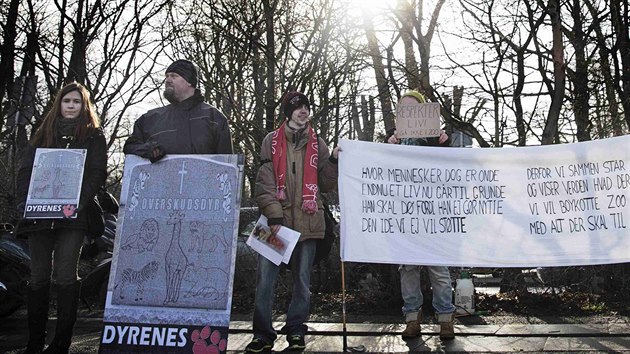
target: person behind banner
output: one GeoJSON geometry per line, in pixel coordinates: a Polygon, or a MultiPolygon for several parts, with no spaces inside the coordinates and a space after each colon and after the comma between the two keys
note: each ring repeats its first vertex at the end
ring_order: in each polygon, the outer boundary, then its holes
{"type": "MultiPolygon", "coordinates": [[[[401,293],[404,303],[402,310],[406,323],[406,327],[402,334],[402,338],[413,338],[421,335],[422,309],[423,297],[421,289],[421,266],[415,265],[400,265],[399,269],[401,285],[401,293]]],[[[453,314],[455,310],[452,300],[452,284],[448,266],[426,266],[428,272],[433,291],[433,306],[436,311],[440,327],[439,338],[445,340],[454,339],[453,314]]],[[[423,146],[449,146],[448,135],[442,130],[439,137],[398,139],[394,131],[389,132],[389,136],[386,140],[386,143],[423,146]]],[[[401,97],[400,102],[411,104],[420,104],[426,102],[424,97],[419,91],[408,91],[401,97]]]]}
{"type": "MultiPolygon", "coordinates": [[[[289,92],[283,96],[282,107],[286,119],[280,127],[266,136],[262,142],[261,163],[257,176],[255,193],[256,201],[263,215],[267,217],[271,231],[275,236],[283,225],[302,234],[293,252],[289,264],[293,278],[292,298],[287,312],[286,323],[281,332],[287,334],[288,350],[304,350],[307,327],[304,323],[308,320],[310,308],[310,275],[316,249],[317,240],[324,238],[325,225],[323,205],[320,193],[333,190],[336,186],[338,175],[337,159],[340,149],[334,148],[331,156],[324,141],[316,135],[311,125],[310,103],[307,97],[299,92],[289,92]]],[[[277,335],[272,325],[272,312],[275,284],[280,268],[260,254],[257,265],[255,307],[253,322],[254,339],[246,346],[246,352],[255,353],[270,352],[277,335]]]]}
{"type": "Polygon", "coordinates": [[[171,104],[150,110],[135,121],[133,131],[125,143],[123,150],[124,154],[132,154],[146,158],[153,162],[160,160],[167,154],[233,154],[232,141],[227,119],[218,109],[204,102],[201,92],[197,87],[198,80],[197,70],[193,63],[187,60],[176,60],[166,69],[164,96],[171,104]]]}
{"type": "Polygon", "coordinates": [[[105,181],[107,173],[107,147],[99,119],[91,103],[88,90],[80,83],[70,83],[63,87],[58,93],[50,110],[33,136],[22,156],[18,172],[16,190],[18,215],[23,215],[37,148],[86,149],[87,153],[77,213],[77,218],[27,220],[22,218],[18,224],[18,235],[24,235],[28,237],[31,260],[31,270],[27,303],[29,335],[28,345],[24,353],[39,353],[44,350],[49,307],[49,295],[53,266],[58,297],[57,302],[57,323],[54,338],[43,353],[67,353],[71,343],[73,328],[76,319],[80,288],[77,272],[80,253],[87,230],[87,206],[94,198],[105,181]]]}

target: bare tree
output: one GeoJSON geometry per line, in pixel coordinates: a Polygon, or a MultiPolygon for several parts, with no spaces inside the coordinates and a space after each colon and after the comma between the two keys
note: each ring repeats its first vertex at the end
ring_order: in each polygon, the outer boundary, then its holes
{"type": "Polygon", "coordinates": [[[564,50],[562,31],[562,23],[559,4],[558,0],[549,0],[547,10],[551,21],[553,41],[552,54],[554,69],[554,87],[552,96],[552,100],[542,137],[542,144],[545,145],[555,143],[558,132],[558,121],[560,117],[560,112],[564,101],[565,85],[565,71],[564,50]]]}
{"type": "Polygon", "coordinates": [[[628,130],[630,127],[630,37],[630,23],[629,6],[628,1],[622,0],[610,0],[611,23],[616,33],[615,41],[612,47],[616,73],[615,78],[615,83],[622,82],[616,86],[617,90],[621,99],[621,103],[624,109],[624,115],[628,130]],[[617,55],[621,59],[617,61],[617,55]]]}
{"type": "MultiPolygon", "coordinates": [[[[595,33],[597,52],[599,55],[600,64],[597,70],[591,70],[590,73],[601,73],[601,83],[605,88],[605,100],[600,99],[597,101],[606,103],[594,105],[597,110],[599,106],[605,106],[607,113],[610,117],[610,124],[613,135],[618,136],[623,134],[622,124],[622,118],[619,112],[619,101],[615,92],[615,84],[612,71],[611,56],[611,49],[608,47],[602,24],[605,18],[601,11],[596,8],[590,0],[584,2],[593,20],[593,28],[595,33]]],[[[598,125],[597,133],[599,138],[604,138],[608,136],[607,129],[604,125],[599,117],[604,116],[603,112],[595,115],[598,125]]],[[[594,90],[596,96],[598,90],[594,90]]]]}
{"type": "Polygon", "coordinates": [[[577,0],[573,0],[567,3],[568,12],[573,20],[573,24],[570,28],[566,26],[562,26],[564,36],[568,38],[573,48],[575,59],[575,70],[567,65],[567,76],[573,84],[573,108],[577,132],[577,137],[578,141],[584,141],[591,140],[590,132],[591,128],[591,123],[589,115],[589,100],[591,91],[589,87],[589,75],[587,47],[587,42],[589,34],[585,32],[586,19],[581,7],[583,3],[577,0]]]}
{"type": "Polygon", "coordinates": [[[378,92],[378,99],[379,99],[383,115],[383,121],[385,126],[385,130],[389,131],[395,128],[395,124],[394,115],[392,107],[392,100],[388,86],[388,79],[385,72],[385,68],[383,64],[383,58],[381,54],[373,24],[369,13],[364,12],[363,19],[363,25],[368,44],[368,48],[372,63],[375,75],[378,92]]]}
{"type": "MultiPolygon", "coordinates": [[[[6,12],[2,14],[2,23],[0,23],[2,28],[2,41],[0,44],[0,71],[3,75],[0,75],[0,103],[3,103],[5,97],[12,92],[13,87],[15,52],[15,39],[17,36],[17,27],[18,11],[20,0],[10,0],[6,12]]],[[[3,106],[0,104],[0,127],[4,126],[4,120],[5,118],[3,106]]],[[[5,5],[2,1],[3,9],[5,5]]]]}
{"type": "Polygon", "coordinates": [[[50,18],[52,24],[57,23],[57,32],[53,32],[54,26],[47,27],[41,26],[32,30],[39,34],[38,58],[38,69],[43,75],[48,91],[52,97],[63,83],[71,81],[83,82],[92,92],[92,97],[99,110],[100,116],[109,136],[108,143],[112,147],[117,139],[125,136],[126,132],[121,130],[124,126],[130,107],[143,100],[158,88],[152,77],[156,68],[157,58],[163,51],[163,40],[160,36],[159,18],[168,1],[159,2],[136,0],[128,0],[101,2],[88,2],[84,0],[78,0],[72,3],[55,0],[57,12],[43,8],[37,12],[36,8],[32,8],[31,16],[50,18]],[[66,32],[68,25],[71,30],[66,32]],[[70,57],[68,62],[63,59],[70,57]]]}
{"type": "MultiPolygon", "coordinates": [[[[13,46],[13,62],[3,72],[2,78],[12,82],[14,75],[14,67],[21,66],[19,84],[33,92],[33,98],[27,108],[32,112],[45,112],[57,91],[66,82],[76,80],[84,83],[91,92],[106,132],[109,136],[108,143],[111,148],[118,148],[119,139],[127,134],[129,110],[134,104],[140,102],[157,89],[157,84],[151,76],[156,66],[156,59],[163,51],[163,43],[160,33],[161,24],[157,22],[161,11],[169,2],[165,0],[160,2],[137,0],[100,1],[90,2],[83,0],[56,0],[53,7],[40,0],[27,0],[18,9],[17,16],[11,15],[13,19],[19,19],[14,25],[17,33],[10,42],[13,46]],[[30,86],[34,78],[40,79],[37,83],[30,86]]],[[[29,132],[37,128],[41,115],[32,114],[26,115],[26,124],[13,129],[18,139],[3,142],[3,146],[11,146],[14,152],[27,142],[29,132]]],[[[14,176],[16,153],[13,158],[5,161],[13,161],[4,166],[14,166],[8,169],[6,175],[14,176]]],[[[112,163],[109,168],[113,176],[121,176],[115,170],[121,168],[112,163]]],[[[13,183],[4,190],[11,199],[13,183]]],[[[10,58],[3,55],[2,60],[10,58]]]]}
{"type": "Polygon", "coordinates": [[[405,68],[408,88],[419,89],[421,86],[420,74],[417,61],[415,57],[414,44],[414,24],[415,12],[411,3],[405,0],[400,0],[398,3],[399,10],[397,14],[401,27],[399,31],[404,44],[405,62],[405,68]]]}
{"type": "Polygon", "coordinates": [[[173,43],[172,49],[175,56],[187,57],[197,62],[203,75],[202,83],[208,99],[225,113],[230,122],[237,151],[244,154],[248,162],[245,168],[247,182],[246,187],[253,185],[259,164],[260,145],[265,135],[276,127],[282,116],[277,114],[282,96],[288,90],[298,90],[306,93],[312,103],[313,122],[318,128],[320,136],[328,143],[335,144],[344,124],[340,117],[344,115],[351,93],[356,91],[359,60],[351,47],[356,45],[351,24],[344,18],[338,2],[327,0],[315,0],[291,7],[288,1],[268,1],[221,0],[192,2],[172,8],[173,16],[180,25],[171,31],[178,33],[178,37],[173,43]],[[236,12],[232,10],[237,7],[242,11],[236,12]]]}

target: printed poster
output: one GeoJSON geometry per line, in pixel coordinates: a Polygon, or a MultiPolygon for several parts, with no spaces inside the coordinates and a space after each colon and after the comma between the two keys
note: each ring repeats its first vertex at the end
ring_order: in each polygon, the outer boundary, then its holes
{"type": "Polygon", "coordinates": [[[292,253],[299,240],[301,234],[295,230],[282,226],[277,235],[273,235],[269,227],[265,216],[261,215],[250,235],[245,243],[253,248],[257,252],[265,257],[276,265],[283,263],[288,264],[292,253]]]}
{"type": "Polygon", "coordinates": [[[126,155],[119,216],[104,317],[104,327],[99,353],[139,352],[162,353],[189,353],[226,352],[231,307],[243,171],[242,155],[169,155],[155,164],[131,154],[126,155]]]}
{"type": "Polygon", "coordinates": [[[37,148],[25,207],[24,218],[29,219],[50,219],[77,218],[76,210],[79,204],[87,149],[59,149],[37,148]]]}
{"type": "Polygon", "coordinates": [[[605,264],[630,262],[630,135],[570,144],[487,149],[425,147],[341,140],[339,188],[341,212],[341,258],[345,261],[379,263],[483,267],[538,267],[605,264]]]}

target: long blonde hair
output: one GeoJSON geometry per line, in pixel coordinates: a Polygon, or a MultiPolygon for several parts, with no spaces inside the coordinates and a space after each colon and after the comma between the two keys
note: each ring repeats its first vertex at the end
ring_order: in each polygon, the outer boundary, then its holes
{"type": "Polygon", "coordinates": [[[69,92],[78,91],[82,99],[81,109],[75,129],[74,136],[78,142],[84,142],[96,129],[100,128],[100,121],[90,100],[89,93],[86,87],[76,81],[63,86],[56,96],[52,107],[45,117],[42,123],[33,136],[31,140],[32,145],[38,147],[53,147],[55,143],[57,122],[61,117],[61,101],[69,92]]]}

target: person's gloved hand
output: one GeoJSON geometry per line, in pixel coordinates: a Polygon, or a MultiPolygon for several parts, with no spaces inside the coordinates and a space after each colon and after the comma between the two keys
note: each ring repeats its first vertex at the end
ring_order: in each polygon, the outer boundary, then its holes
{"type": "Polygon", "coordinates": [[[156,162],[163,158],[166,154],[166,153],[159,145],[155,145],[151,151],[149,159],[151,162],[152,163],[156,162]]]}

